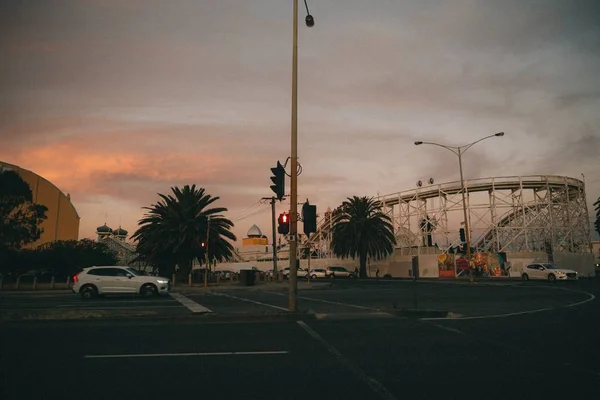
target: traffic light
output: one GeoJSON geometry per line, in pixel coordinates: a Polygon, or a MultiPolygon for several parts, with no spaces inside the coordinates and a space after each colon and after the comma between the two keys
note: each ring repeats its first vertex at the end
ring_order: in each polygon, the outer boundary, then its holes
{"type": "Polygon", "coordinates": [[[289,214],[287,213],[283,213],[279,215],[278,222],[278,233],[280,234],[287,235],[289,232],[289,214]]]}
{"type": "Polygon", "coordinates": [[[307,202],[303,206],[302,210],[303,228],[304,232],[307,236],[317,231],[317,215],[316,205],[311,205],[307,202]]]}
{"type": "Polygon", "coordinates": [[[274,176],[271,177],[271,181],[274,183],[270,187],[272,191],[276,194],[276,198],[281,201],[285,195],[285,170],[282,164],[278,160],[276,168],[270,168],[274,176]]]}
{"type": "Polygon", "coordinates": [[[460,240],[462,242],[466,242],[465,228],[464,230],[464,228],[460,228],[459,230],[460,240]]]}

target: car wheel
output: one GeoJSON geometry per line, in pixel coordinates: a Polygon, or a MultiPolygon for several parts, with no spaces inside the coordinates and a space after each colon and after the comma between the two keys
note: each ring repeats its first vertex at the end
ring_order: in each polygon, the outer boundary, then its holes
{"type": "Polygon", "coordinates": [[[81,297],[85,300],[88,300],[93,298],[97,296],[98,294],[97,288],[92,285],[85,285],[80,289],[80,293],[81,297]]]}
{"type": "Polygon", "coordinates": [[[151,284],[146,284],[142,286],[140,290],[140,294],[145,297],[153,297],[157,295],[158,291],[155,285],[151,284]]]}
{"type": "Polygon", "coordinates": [[[547,279],[548,279],[549,282],[554,283],[556,282],[556,276],[553,274],[549,274],[547,279]]]}
{"type": "Polygon", "coordinates": [[[317,279],[317,277],[314,273],[311,277],[312,280],[313,278],[313,280],[317,279]]]}
{"type": "Polygon", "coordinates": [[[528,281],[529,279],[529,278],[527,274],[523,274],[522,277],[522,278],[524,281],[528,281]]]}

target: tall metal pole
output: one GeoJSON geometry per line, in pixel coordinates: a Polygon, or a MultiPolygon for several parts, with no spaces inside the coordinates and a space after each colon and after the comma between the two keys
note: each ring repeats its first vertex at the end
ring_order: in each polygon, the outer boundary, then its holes
{"type": "Polygon", "coordinates": [[[274,281],[278,279],[277,263],[277,259],[276,236],[276,224],[275,201],[275,197],[272,197],[271,200],[272,222],[272,244],[273,266],[273,273],[274,281]]]}
{"type": "Polygon", "coordinates": [[[460,170],[461,187],[463,207],[465,226],[466,245],[467,259],[469,263],[469,272],[471,267],[471,251],[470,230],[468,214],[467,210],[466,195],[466,190],[463,173],[462,162],[462,152],[460,146],[458,149],[459,171],[460,170]]]}
{"type": "Polygon", "coordinates": [[[210,268],[209,247],[209,240],[210,216],[207,216],[207,222],[206,243],[206,264],[204,274],[204,287],[207,288],[208,281],[207,276],[208,278],[208,272],[210,268]]]}
{"type": "Polygon", "coordinates": [[[289,291],[289,304],[288,308],[290,312],[297,312],[297,272],[296,268],[297,250],[297,156],[297,108],[298,50],[298,0],[294,0],[293,5],[293,51],[292,74],[291,137],[291,182],[290,205],[290,226],[289,233],[291,238],[290,245],[289,265],[290,269],[289,280],[290,280],[289,291]]]}

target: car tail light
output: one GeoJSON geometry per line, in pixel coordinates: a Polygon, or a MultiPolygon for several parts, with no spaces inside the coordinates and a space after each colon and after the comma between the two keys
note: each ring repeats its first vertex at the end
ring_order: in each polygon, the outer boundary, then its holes
{"type": "Polygon", "coordinates": [[[78,276],[80,273],[78,273],[73,276],[73,281],[76,283],[79,281],[78,276]]]}

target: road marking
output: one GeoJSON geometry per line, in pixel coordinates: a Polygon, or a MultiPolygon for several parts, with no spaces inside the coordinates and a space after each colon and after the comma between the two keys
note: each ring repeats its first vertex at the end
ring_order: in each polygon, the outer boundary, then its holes
{"type": "MultiPolygon", "coordinates": [[[[325,303],[330,304],[356,308],[365,310],[374,311],[380,311],[380,309],[363,306],[352,304],[338,302],[319,299],[311,298],[308,297],[298,296],[299,299],[302,299],[312,301],[325,303]]],[[[285,294],[277,293],[271,293],[272,294],[281,296],[285,296],[285,294]]],[[[271,292],[264,292],[266,293],[270,293],[271,292]]]]}
{"type": "Polygon", "coordinates": [[[383,399],[388,400],[396,400],[396,398],[378,381],[370,377],[358,367],[356,366],[343,356],[334,346],[329,343],[303,321],[297,321],[297,324],[303,329],[312,337],[321,344],[333,355],[337,358],[340,363],[353,373],[366,384],[383,399]]]}
{"type": "Polygon", "coordinates": [[[203,306],[183,295],[179,293],[173,292],[168,293],[176,300],[189,309],[193,313],[212,313],[211,310],[203,306]]]}
{"type": "Polygon", "coordinates": [[[591,293],[583,291],[559,287],[555,287],[552,289],[557,289],[576,293],[580,293],[588,295],[589,297],[588,299],[575,303],[574,303],[564,306],[566,308],[573,307],[584,304],[591,301],[595,300],[595,296],[591,293]]]}
{"type": "Polygon", "coordinates": [[[459,334],[463,334],[463,332],[457,329],[434,323],[428,322],[428,324],[451,332],[459,334]]]}
{"type": "Polygon", "coordinates": [[[555,309],[556,308],[544,308],[540,309],[518,312],[504,314],[486,315],[479,316],[461,317],[434,317],[420,318],[424,321],[437,320],[466,320],[483,319],[500,318],[521,315],[530,314],[547,311],[555,309]]]}
{"type": "Polygon", "coordinates": [[[562,308],[566,308],[578,306],[589,302],[595,300],[596,297],[591,293],[583,291],[576,290],[564,288],[554,288],[550,287],[550,289],[556,289],[589,295],[588,299],[574,303],[569,304],[564,306],[550,307],[532,310],[518,312],[502,314],[488,315],[465,317],[438,317],[420,318],[424,321],[439,320],[466,320],[483,319],[502,318],[514,316],[531,314],[555,310],[562,308]]]}
{"type": "Polygon", "coordinates": [[[288,311],[288,309],[281,307],[257,301],[239,297],[227,294],[214,292],[213,291],[212,295],[228,297],[234,299],[251,303],[263,306],[269,307],[283,311],[288,311]]]}
{"type": "Polygon", "coordinates": [[[83,357],[89,359],[114,358],[131,358],[154,357],[178,357],[201,356],[224,356],[247,355],[273,355],[288,354],[288,351],[250,351],[246,352],[217,352],[195,353],[167,353],[145,354],[124,354],[102,355],[86,355],[83,357]]]}

